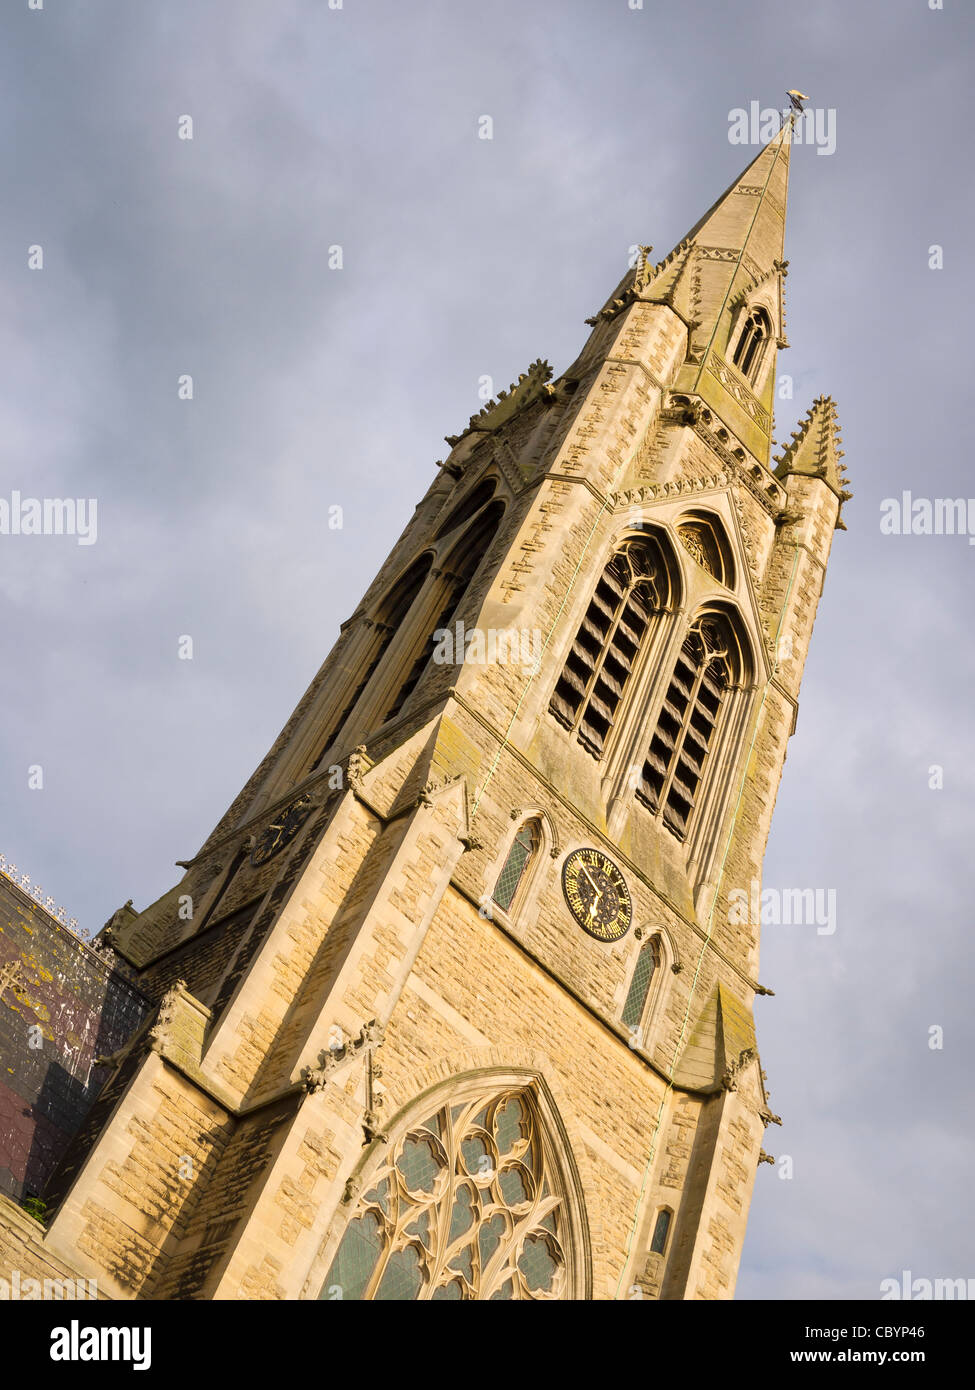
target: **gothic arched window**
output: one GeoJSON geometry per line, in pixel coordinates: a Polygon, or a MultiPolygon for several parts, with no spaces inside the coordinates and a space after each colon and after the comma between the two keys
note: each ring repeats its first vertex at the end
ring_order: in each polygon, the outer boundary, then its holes
{"type": "Polygon", "coordinates": [[[661,1254],[665,1251],[672,1217],[672,1213],[669,1208],[664,1208],[659,1211],[655,1224],[650,1247],[651,1253],[661,1254]]]}
{"type": "Polygon", "coordinates": [[[654,975],[660,964],[660,951],[658,942],[655,938],[642,946],[637,958],[621,1017],[623,1024],[632,1031],[638,1029],[643,1019],[654,975]]]}
{"type": "Polygon", "coordinates": [[[362,674],[340,711],[332,721],[326,736],[320,743],[309,770],[315,767],[335,740],[382,660],[392,639],[407,616],[426,579],[432,564],[432,554],[426,554],[416,561],[406,572],[381,603],[374,625],[374,637],[372,649],[362,669],[362,674]]]}
{"type": "Polygon", "coordinates": [[[718,614],[710,614],[695,622],[682,645],[635,792],[636,797],[655,814],[662,813],[663,822],[683,840],[695,802],[722,704],[738,673],[737,643],[728,621],[718,614]]]}
{"type": "Polygon", "coordinates": [[[509,1087],[443,1106],[392,1144],[343,1235],[319,1295],[326,1300],[550,1300],[576,1297],[565,1190],[553,1146],[531,1087],[509,1087]]]}
{"type": "Polygon", "coordinates": [[[550,701],[550,712],[564,727],[575,733],[582,746],[598,759],[617,717],[625,689],[654,615],[662,609],[667,591],[666,568],[658,545],[643,536],[627,540],[604,569],[550,701]]]}
{"type": "Polygon", "coordinates": [[[533,818],[521,827],[515,837],[499,876],[492,896],[494,901],[505,911],[509,910],[519,888],[526,879],[526,872],[531,859],[537,852],[541,843],[541,833],[539,821],[533,818]]]}
{"type": "Polygon", "coordinates": [[[771,321],[766,311],[760,307],[755,307],[747,316],[733,354],[733,363],[746,378],[754,384],[764,355],[765,345],[771,336],[772,328],[771,321]]]}
{"type": "Polygon", "coordinates": [[[504,504],[497,500],[482,509],[453,551],[451,557],[444,565],[447,581],[440,610],[428,634],[424,638],[407,676],[400,686],[391,705],[383,716],[383,722],[393,719],[397,715],[422,676],[437,643],[436,632],[450,626],[453,615],[496,534],[504,511],[504,504]]]}

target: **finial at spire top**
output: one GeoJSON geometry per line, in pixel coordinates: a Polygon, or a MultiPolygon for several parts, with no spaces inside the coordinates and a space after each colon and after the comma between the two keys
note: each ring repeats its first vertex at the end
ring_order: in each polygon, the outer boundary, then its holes
{"type": "Polygon", "coordinates": [[[796,89],[790,89],[785,93],[789,98],[793,110],[801,114],[804,109],[802,103],[810,98],[796,89]]]}

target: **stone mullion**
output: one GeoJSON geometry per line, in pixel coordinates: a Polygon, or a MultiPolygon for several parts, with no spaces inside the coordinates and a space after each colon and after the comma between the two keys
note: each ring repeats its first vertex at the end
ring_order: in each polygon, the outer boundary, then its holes
{"type": "MultiPolygon", "coordinates": [[[[520,1217],[506,1208],[512,1222],[512,1229],[507,1241],[503,1239],[499,1248],[491,1258],[481,1277],[480,1300],[489,1299],[496,1289],[502,1286],[510,1274],[517,1278],[523,1278],[515,1257],[525,1238],[549,1213],[561,1206],[561,1198],[556,1195],[545,1197],[537,1196],[530,1210],[520,1217]]],[[[563,1262],[562,1277],[567,1279],[567,1267],[563,1262]]],[[[555,1236],[560,1249],[563,1243],[555,1236]]],[[[539,1295],[532,1294],[533,1299],[539,1295]]]]}
{"type": "MultiPolygon", "coordinates": [[[[448,1245],[449,1230],[457,1186],[457,1167],[459,1160],[459,1142],[449,1103],[443,1107],[447,1118],[447,1140],[443,1143],[448,1156],[448,1191],[438,1204],[436,1237],[433,1252],[432,1270],[429,1288],[431,1294],[439,1285],[451,1254],[451,1249],[448,1245]]],[[[459,1237],[455,1244],[459,1244],[463,1237],[459,1237]]]]}

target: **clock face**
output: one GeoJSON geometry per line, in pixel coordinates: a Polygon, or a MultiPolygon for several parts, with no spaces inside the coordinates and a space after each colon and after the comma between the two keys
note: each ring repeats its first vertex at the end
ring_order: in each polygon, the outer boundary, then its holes
{"type": "Polygon", "coordinates": [[[258,836],[250,857],[251,864],[256,867],[266,862],[282,849],[292,840],[307,818],[312,808],[304,799],[300,799],[281,811],[274,819],[258,836]]]}
{"type": "Polygon", "coordinates": [[[604,854],[596,849],[587,848],[573,851],[565,860],[562,871],[563,890],[569,908],[579,925],[596,939],[606,942],[618,941],[629,930],[632,917],[632,905],[629,891],[620,869],[604,854]]]}

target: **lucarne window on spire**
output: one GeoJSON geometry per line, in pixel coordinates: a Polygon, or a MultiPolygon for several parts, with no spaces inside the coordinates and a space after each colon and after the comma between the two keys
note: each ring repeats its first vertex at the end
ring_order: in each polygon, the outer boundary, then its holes
{"type": "Polygon", "coordinates": [[[763,308],[755,307],[749,314],[741,331],[733,356],[733,363],[743,375],[754,385],[764,356],[765,345],[771,336],[772,328],[768,314],[763,308]]]}

